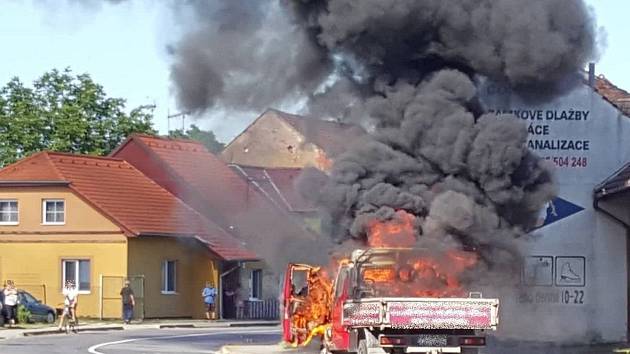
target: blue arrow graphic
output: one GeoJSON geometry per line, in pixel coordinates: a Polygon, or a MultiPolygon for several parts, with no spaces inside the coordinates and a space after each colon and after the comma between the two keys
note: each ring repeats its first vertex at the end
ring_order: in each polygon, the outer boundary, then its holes
{"type": "Polygon", "coordinates": [[[584,208],[578,205],[572,203],[560,197],[556,197],[556,198],[549,202],[546,207],[541,213],[541,222],[544,216],[544,222],[540,223],[537,228],[540,228],[548,225],[584,210],[584,208]]]}

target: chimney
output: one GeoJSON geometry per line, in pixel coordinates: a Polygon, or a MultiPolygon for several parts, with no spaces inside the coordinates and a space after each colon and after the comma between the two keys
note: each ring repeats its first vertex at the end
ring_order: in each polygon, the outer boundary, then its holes
{"type": "Polygon", "coordinates": [[[595,63],[591,62],[589,63],[588,76],[588,83],[590,87],[594,87],[595,85],[595,63]]]}

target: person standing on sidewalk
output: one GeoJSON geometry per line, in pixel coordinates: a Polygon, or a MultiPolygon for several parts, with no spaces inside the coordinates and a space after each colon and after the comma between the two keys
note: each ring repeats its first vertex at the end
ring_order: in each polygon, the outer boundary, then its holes
{"type": "Polygon", "coordinates": [[[3,291],[4,299],[4,309],[6,317],[9,321],[9,325],[10,327],[15,324],[15,320],[17,316],[18,294],[17,290],[12,280],[8,280],[5,287],[3,291]]]}
{"type": "Polygon", "coordinates": [[[202,297],[203,297],[206,310],[206,320],[215,320],[215,303],[217,293],[216,288],[214,288],[210,282],[206,282],[206,286],[202,291],[202,297]]]}
{"type": "Polygon", "coordinates": [[[130,281],[126,280],[123,287],[120,292],[122,298],[123,312],[123,320],[125,324],[129,324],[133,316],[133,311],[135,303],[134,293],[130,286],[130,281]]]}

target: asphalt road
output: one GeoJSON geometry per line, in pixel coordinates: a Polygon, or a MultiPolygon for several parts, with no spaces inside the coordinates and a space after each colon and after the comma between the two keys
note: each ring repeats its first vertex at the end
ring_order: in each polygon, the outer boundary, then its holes
{"type": "Polygon", "coordinates": [[[44,336],[24,337],[0,341],[0,353],[23,354],[59,353],[106,354],[135,353],[179,353],[183,354],[194,353],[214,353],[227,344],[269,344],[278,343],[280,339],[280,332],[278,328],[262,327],[241,328],[178,329],[153,329],[98,332],[81,332],[77,334],[49,335],[44,336]]]}
{"type": "MultiPolygon", "coordinates": [[[[244,327],[236,328],[174,329],[148,329],[88,332],[81,332],[77,334],[69,334],[22,337],[0,341],[0,353],[15,354],[31,354],[52,353],[65,354],[79,353],[86,354],[159,353],[174,353],[183,354],[206,353],[215,353],[224,345],[243,344],[248,346],[262,344],[265,352],[275,352],[267,345],[279,343],[281,334],[280,329],[276,327],[244,327]]],[[[601,346],[555,347],[548,344],[498,343],[491,340],[487,348],[483,349],[480,354],[532,354],[536,353],[553,354],[610,354],[615,346],[601,346]]],[[[295,354],[316,354],[320,351],[314,349],[301,349],[290,353],[295,354]]]]}

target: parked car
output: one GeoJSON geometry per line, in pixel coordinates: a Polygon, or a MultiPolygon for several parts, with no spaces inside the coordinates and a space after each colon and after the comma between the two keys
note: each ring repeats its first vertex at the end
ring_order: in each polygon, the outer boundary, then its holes
{"type": "Polygon", "coordinates": [[[5,323],[5,313],[3,308],[4,298],[4,294],[1,288],[0,289],[0,327],[3,327],[5,323]]]}
{"type": "Polygon", "coordinates": [[[41,302],[41,300],[37,299],[29,293],[23,290],[18,290],[18,298],[19,304],[23,305],[31,314],[29,321],[36,322],[41,322],[54,323],[56,319],[56,313],[55,309],[41,302]]]}
{"type": "MultiPolygon", "coordinates": [[[[30,313],[29,322],[41,322],[54,323],[57,317],[55,309],[45,304],[26,291],[22,290],[18,290],[18,304],[24,306],[30,313]]],[[[0,326],[3,326],[7,321],[5,309],[0,309],[0,326]]]]}

